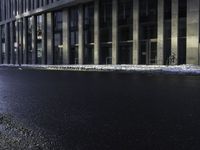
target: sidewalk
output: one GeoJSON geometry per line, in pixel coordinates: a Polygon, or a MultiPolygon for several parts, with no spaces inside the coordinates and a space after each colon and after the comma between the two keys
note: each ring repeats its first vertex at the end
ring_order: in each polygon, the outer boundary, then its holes
{"type": "MultiPolygon", "coordinates": [[[[183,74],[200,75],[200,66],[190,65],[171,66],[157,65],[22,65],[21,68],[34,69],[47,70],[51,70],[70,71],[88,71],[107,72],[131,72],[150,73],[173,74],[183,74]]],[[[20,67],[17,65],[0,65],[0,67],[20,67]]]]}

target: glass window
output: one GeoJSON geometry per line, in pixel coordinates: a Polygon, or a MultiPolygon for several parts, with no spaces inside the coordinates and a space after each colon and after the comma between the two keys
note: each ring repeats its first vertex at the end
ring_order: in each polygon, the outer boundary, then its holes
{"type": "Polygon", "coordinates": [[[13,29],[14,37],[14,46],[13,57],[13,61],[15,65],[17,62],[17,40],[16,33],[17,27],[17,23],[15,20],[13,29]]]}
{"type": "Polygon", "coordinates": [[[119,53],[118,55],[119,59],[119,64],[131,64],[132,62],[132,44],[120,44],[119,49],[119,53]]]}
{"type": "Polygon", "coordinates": [[[93,45],[94,41],[94,5],[93,3],[89,3],[84,5],[84,41],[85,45],[84,54],[84,63],[87,64],[93,64],[94,62],[94,43],[93,45]]]}
{"type": "Polygon", "coordinates": [[[109,45],[107,44],[105,45],[101,45],[100,50],[101,50],[100,53],[100,64],[112,64],[112,47],[109,43],[109,45]]]}
{"type": "Polygon", "coordinates": [[[5,64],[6,63],[5,60],[5,51],[6,53],[5,46],[5,27],[3,24],[1,27],[1,40],[2,44],[1,42],[2,46],[1,44],[2,52],[2,62],[1,63],[5,64]]]}
{"type": "Polygon", "coordinates": [[[172,6],[172,0],[165,0],[164,3],[164,44],[165,42],[164,47],[164,60],[165,64],[169,64],[169,58],[171,55],[171,26],[172,10],[171,12],[172,6]]]}
{"type": "Polygon", "coordinates": [[[7,37],[8,47],[7,45],[8,50],[7,48],[8,54],[8,59],[7,57],[8,61],[8,64],[10,64],[11,52],[11,48],[9,42],[10,44],[10,23],[7,24],[8,27],[6,33],[7,31],[7,37]]]}
{"type": "Polygon", "coordinates": [[[69,41],[70,39],[70,64],[78,64],[78,8],[76,7],[72,7],[70,10],[69,17],[69,21],[70,19],[69,24],[70,36],[68,37],[70,37],[69,41]]]}
{"type": "Polygon", "coordinates": [[[118,34],[119,38],[119,41],[128,41],[133,39],[133,1],[131,0],[119,0],[118,7],[119,11],[118,9],[118,20],[119,36],[118,34]]]}
{"type": "Polygon", "coordinates": [[[28,47],[27,54],[28,64],[32,64],[32,54],[33,56],[32,52],[33,54],[32,45],[32,39],[33,41],[32,34],[32,28],[33,26],[32,21],[32,17],[29,17],[28,20],[28,40],[27,38],[28,43],[28,47]]]}
{"type": "Polygon", "coordinates": [[[88,4],[87,3],[84,7],[84,27],[85,39],[84,37],[85,41],[85,44],[93,43],[94,41],[94,4],[92,3],[88,4]]]}
{"type": "Polygon", "coordinates": [[[101,0],[103,1],[100,1],[100,15],[101,13],[100,18],[100,41],[103,42],[111,42],[112,40],[112,1],[105,0],[101,0]]]}
{"type": "Polygon", "coordinates": [[[178,58],[178,63],[181,64],[185,64],[186,62],[186,30],[187,22],[186,24],[187,8],[187,0],[179,0],[179,23],[178,23],[179,25],[178,30],[179,28],[178,35],[179,36],[178,43],[178,52],[179,50],[178,55],[179,53],[178,58]]]}
{"type": "Polygon", "coordinates": [[[63,64],[63,39],[62,35],[63,35],[62,31],[63,33],[62,28],[62,13],[60,10],[59,12],[55,12],[54,15],[54,56],[53,54],[54,58],[53,56],[54,60],[54,64],[63,64]]]}
{"type": "Polygon", "coordinates": [[[121,64],[131,64],[132,62],[132,48],[133,30],[133,1],[131,0],[119,0],[118,3],[118,36],[119,40],[118,51],[118,63],[121,64]]]}
{"type": "Polygon", "coordinates": [[[139,55],[141,56],[139,58],[140,64],[150,64],[148,65],[156,64],[157,58],[157,25],[158,7],[158,0],[140,0],[139,7],[139,27],[140,49],[139,55]]]}
{"type": "Polygon", "coordinates": [[[42,28],[42,16],[40,15],[38,16],[37,17],[37,24],[36,29],[37,27],[36,35],[37,47],[36,54],[37,52],[36,56],[36,60],[37,64],[42,64],[43,53],[42,46],[42,33],[43,35],[42,31],[43,33],[42,28]]]}

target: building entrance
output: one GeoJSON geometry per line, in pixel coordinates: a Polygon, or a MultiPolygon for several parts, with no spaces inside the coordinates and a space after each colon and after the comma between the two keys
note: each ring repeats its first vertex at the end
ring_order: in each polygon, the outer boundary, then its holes
{"type": "Polygon", "coordinates": [[[151,39],[149,40],[145,40],[140,42],[140,60],[141,64],[148,65],[153,65],[157,64],[157,40],[155,39],[151,39]]]}

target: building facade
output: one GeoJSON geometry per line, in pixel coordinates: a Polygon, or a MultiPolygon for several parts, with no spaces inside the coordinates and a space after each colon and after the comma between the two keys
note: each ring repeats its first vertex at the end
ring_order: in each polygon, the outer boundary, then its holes
{"type": "Polygon", "coordinates": [[[199,0],[0,0],[0,64],[94,64],[132,64],[136,65],[140,64],[155,65],[155,64],[162,65],[168,64],[173,55],[173,63],[178,64],[191,64],[200,65],[200,39],[199,32],[200,26],[199,22],[200,14],[199,0]]]}

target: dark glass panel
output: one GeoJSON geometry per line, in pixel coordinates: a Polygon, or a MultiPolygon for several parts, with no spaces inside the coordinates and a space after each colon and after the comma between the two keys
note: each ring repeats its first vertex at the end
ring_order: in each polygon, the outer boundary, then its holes
{"type": "Polygon", "coordinates": [[[132,62],[132,45],[130,44],[121,44],[119,47],[119,55],[118,53],[119,60],[119,64],[131,64],[132,62]]]}
{"type": "Polygon", "coordinates": [[[36,55],[37,59],[36,57],[37,63],[38,64],[42,64],[43,53],[42,44],[42,33],[43,35],[42,31],[43,33],[42,28],[42,16],[40,15],[38,16],[37,17],[37,32],[36,36],[37,40],[37,53],[36,51],[37,54],[36,55]]]}
{"type": "Polygon", "coordinates": [[[32,54],[33,56],[32,43],[33,40],[32,35],[32,29],[33,25],[32,21],[32,17],[29,17],[28,20],[28,40],[27,38],[28,44],[27,56],[28,54],[27,58],[28,60],[28,64],[32,64],[32,54]]]}
{"type": "Polygon", "coordinates": [[[101,49],[100,54],[100,64],[112,64],[112,49],[111,45],[102,45],[100,49],[101,49]]]}
{"type": "Polygon", "coordinates": [[[62,12],[55,12],[54,15],[54,52],[53,56],[54,60],[54,64],[63,64],[63,40],[62,35],[63,35],[62,31],[63,33],[62,26],[62,12]]]}

